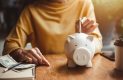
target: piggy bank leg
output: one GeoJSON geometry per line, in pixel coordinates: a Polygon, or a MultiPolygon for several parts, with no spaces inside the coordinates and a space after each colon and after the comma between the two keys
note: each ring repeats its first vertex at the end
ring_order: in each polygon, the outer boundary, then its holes
{"type": "Polygon", "coordinates": [[[77,66],[76,65],[75,63],[72,59],[68,59],[68,60],[67,64],[69,68],[73,68],[77,66]]]}
{"type": "Polygon", "coordinates": [[[86,67],[92,67],[92,64],[91,59],[88,64],[87,63],[86,67]]]}

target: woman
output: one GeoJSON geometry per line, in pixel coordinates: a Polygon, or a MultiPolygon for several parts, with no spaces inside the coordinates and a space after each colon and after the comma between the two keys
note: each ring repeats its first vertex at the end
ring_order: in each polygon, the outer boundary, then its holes
{"type": "Polygon", "coordinates": [[[11,32],[9,36],[7,38],[5,42],[3,54],[10,54],[14,59],[18,61],[22,61],[30,63],[34,63],[38,65],[43,65],[41,64],[50,65],[49,63],[42,54],[50,54],[55,53],[59,54],[60,53],[64,53],[64,44],[68,35],[73,33],[78,32],[78,28],[76,24],[77,23],[79,18],[86,17],[88,18],[85,22],[81,24],[82,26],[82,30],[83,32],[93,36],[95,37],[95,41],[99,42],[99,44],[97,47],[97,52],[100,51],[102,45],[101,44],[102,38],[100,33],[94,22],[96,22],[93,5],[91,1],[92,0],[38,0],[26,7],[21,14],[16,26],[11,32]],[[32,47],[36,47],[38,48],[33,48],[28,50],[24,49],[24,48],[28,42],[32,44],[32,47]]]}

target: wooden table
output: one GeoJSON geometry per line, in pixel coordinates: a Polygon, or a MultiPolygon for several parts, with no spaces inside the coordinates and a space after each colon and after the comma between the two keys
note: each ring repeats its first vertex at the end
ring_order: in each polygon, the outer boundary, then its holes
{"type": "Polygon", "coordinates": [[[51,66],[50,67],[42,66],[36,68],[36,80],[123,80],[123,74],[115,71],[114,68],[114,62],[107,59],[103,57],[99,54],[95,55],[94,59],[93,60],[93,66],[92,68],[78,67],[71,69],[68,68],[66,64],[67,62],[67,60],[64,54],[59,54],[61,55],[55,54],[51,55],[46,55],[46,57],[49,61],[51,64],[51,66]]]}

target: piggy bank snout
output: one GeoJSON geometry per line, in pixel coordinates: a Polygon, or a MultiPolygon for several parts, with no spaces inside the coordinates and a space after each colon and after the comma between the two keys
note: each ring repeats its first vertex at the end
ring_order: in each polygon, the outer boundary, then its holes
{"type": "Polygon", "coordinates": [[[80,48],[76,48],[73,54],[73,59],[76,64],[81,66],[86,65],[88,64],[91,59],[91,53],[88,49],[83,47],[78,47],[80,48]]]}

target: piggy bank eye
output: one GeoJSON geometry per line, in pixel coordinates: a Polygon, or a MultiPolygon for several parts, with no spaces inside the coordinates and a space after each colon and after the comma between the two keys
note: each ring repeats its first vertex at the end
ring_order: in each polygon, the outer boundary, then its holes
{"type": "Polygon", "coordinates": [[[77,46],[76,44],[75,46],[77,46]]]}

